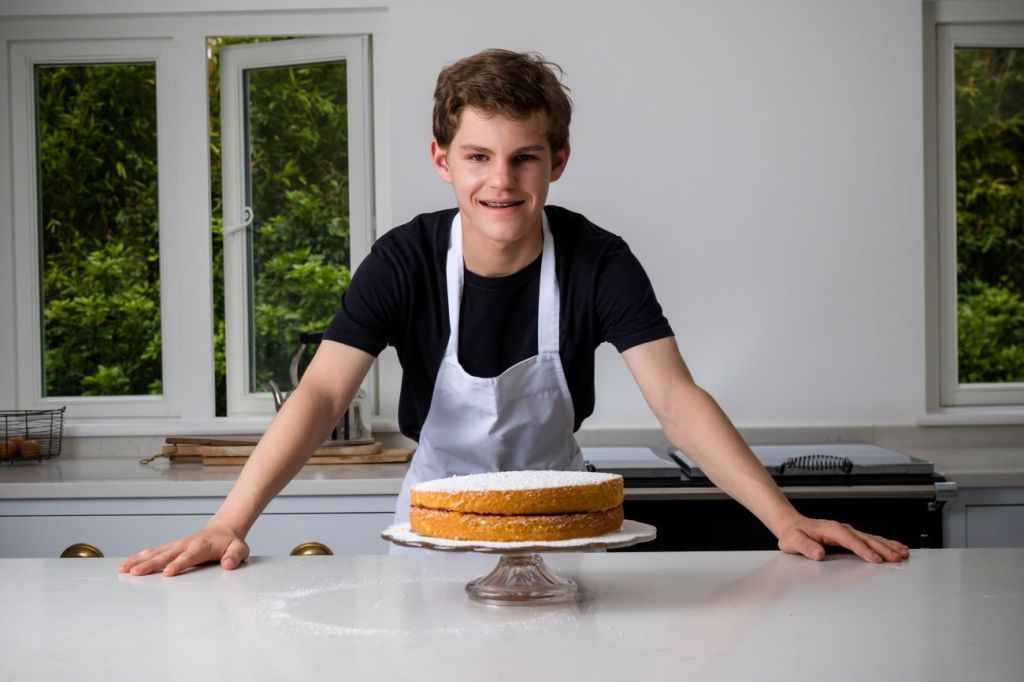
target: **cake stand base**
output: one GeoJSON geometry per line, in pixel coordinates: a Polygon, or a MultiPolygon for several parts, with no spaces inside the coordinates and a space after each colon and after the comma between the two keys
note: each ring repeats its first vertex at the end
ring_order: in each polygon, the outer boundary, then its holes
{"type": "Polygon", "coordinates": [[[465,589],[471,599],[481,603],[495,605],[529,605],[559,603],[574,601],[577,596],[577,586],[574,581],[557,576],[548,568],[539,554],[504,554],[492,572],[467,584],[465,589]]]}
{"type": "Polygon", "coordinates": [[[577,600],[576,582],[556,576],[545,564],[538,552],[569,552],[590,551],[626,547],[656,539],[656,529],[650,525],[625,519],[620,529],[595,537],[575,540],[527,541],[501,543],[446,539],[420,535],[412,530],[408,522],[392,525],[383,530],[380,536],[399,546],[458,552],[470,551],[502,555],[498,565],[490,574],[472,581],[466,585],[466,593],[472,600],[486,604],[506,606],[551,604],[577,600]]]}

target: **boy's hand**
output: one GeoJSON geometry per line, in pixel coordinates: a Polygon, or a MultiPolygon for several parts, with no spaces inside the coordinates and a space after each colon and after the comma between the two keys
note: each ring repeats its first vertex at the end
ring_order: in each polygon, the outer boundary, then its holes
{"type": "Polygon", "coordinates": [[[146,549],[127,559],[118,566],[118,572],[134,575],[145,575],[162,569],[164,576],[173,576],[190,567],[213,561],[219,561],[223,569],[232,570],[248,557],[249,549],[245,542],[232,530],[219,526],[209,525],[203,530],[181,539],[156,548],[146,549]]]}
{"type": "Polygon", "coordinates": [[[903,561],[909,557],[909,548],[896,541],[859,531],[847,524],[831,521],[803,517],[779,535],[778,545],[781,551],[793,554],[801,554],[809,559],[821,560],[825,557],[825,546],[844,547],[867,561],[875,563],[903,561]]]}

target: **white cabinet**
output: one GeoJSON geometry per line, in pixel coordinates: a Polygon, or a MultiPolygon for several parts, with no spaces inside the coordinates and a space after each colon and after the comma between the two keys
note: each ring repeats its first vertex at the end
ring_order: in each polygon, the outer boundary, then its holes
{"type": "Polygon", "coordinates": [[[1002,547],[1024,547],[1024,488],[968,488],[961,491],[946,505],[945,546],[961,548],[1002,547]]]}
{"type": "MultiPolygon", "coordinates": [[[[59,557],[64,549],[76,543],[87,543],[99,549],[107,557],[120,557],[179,538],[201,528],[222,502],[221,498],[130,498],[126,499],[0,500],[0,557],[59,557]]],[[[288,555],[297,545],[311,541],[323,543],[335,554],[385,554],[389,544],[380,538],[380,533],[392,520],[395,497],[387,495],[353,495],[349,496],[296,496],[276,498],[253,526],[247,539],[252,555],[288,555]]]]}
{"type": "Polygon", "coordinates": [[[299,544],[310,541],[319,542],[327,546],[336,554],[387,554],[389,543],[381,538],[380,533],[393,521],[393,510],[386,513],[327,513],[305,514],[263,514],[251,530],[247,540],[253,555],[287,555],[299,544]]]}

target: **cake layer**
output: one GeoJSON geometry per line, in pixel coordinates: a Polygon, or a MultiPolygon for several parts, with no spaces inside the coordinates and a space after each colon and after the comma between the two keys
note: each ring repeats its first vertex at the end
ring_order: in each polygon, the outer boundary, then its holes
{"type": "Polygon", "coordinates": [[[501,514],[505,515],[578,513],[602,511],[621,506],[624,494],[622,477],[616,474],[558,471],[513,471],[456,476],[416,484],[410,489],[411,504],[415,507],[479,514],[501,514]]]}
{"type": "Polygon", "coordinates": [[[560,514],[504,515],[479,514],[438,510],[415,507],[410,508],[409,519],[412,530],[421,535],[449,539],[500,542],[563,540],[599,536],[619,529],[624,521],[622,505],[615,508],[596,512],[560,514]]]}

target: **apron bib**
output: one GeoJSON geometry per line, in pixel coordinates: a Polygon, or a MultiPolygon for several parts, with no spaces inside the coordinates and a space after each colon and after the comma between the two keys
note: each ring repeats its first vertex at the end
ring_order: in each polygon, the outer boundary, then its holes
{"type": "MultiPolygon", "coordinates": [[[[432,394],[431,405],[421,431],[419,443],[397,500],[395,524],[408,521],[409,488],[417,482],[456,475],[513,470],[585,470],[582,455],[573,435],[574,409],[559,355],[559,292],[555,269],[555,252],[547,217],[542,213],[543,244],[538,304],[538,354],[514,365],[495,378],[482,378],[469,375],[458,362],[458,336],[464,273],[461,214],[453,219],[446,265],[450,335],[432,394]]],[[[406,553],[411,550],[392,545],[391,553],[406,553]]]]}

